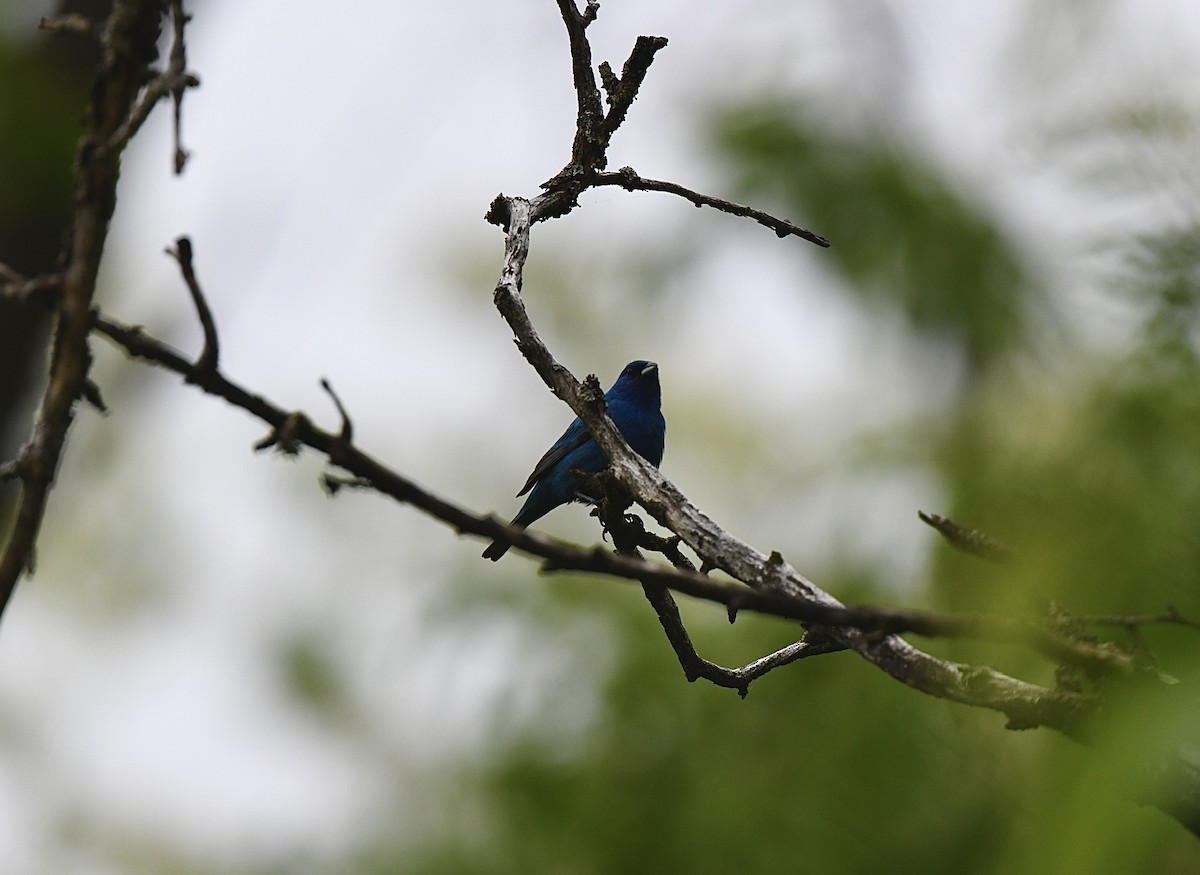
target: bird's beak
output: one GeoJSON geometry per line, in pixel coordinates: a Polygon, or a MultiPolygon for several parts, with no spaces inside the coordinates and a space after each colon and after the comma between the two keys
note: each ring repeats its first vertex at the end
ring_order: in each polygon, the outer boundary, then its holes
{"type": "Polygon", "coordinates": [[[655,362],[647,362],[644,368],[640,372],[643,377],[651,373],[656,371],[658,366],[655,362]]]}

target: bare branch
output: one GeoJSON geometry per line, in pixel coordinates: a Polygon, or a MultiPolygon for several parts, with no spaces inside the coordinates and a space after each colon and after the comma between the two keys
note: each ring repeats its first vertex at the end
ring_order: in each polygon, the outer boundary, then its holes
{"type": "Polygon", "coordinates": [[[707,206],[735,216],[751,218],[775,232],[781,238],[791,235],[797,236],[823,247],[830,247],[827,239],[813,232],[754,208],[696,192],[674,183],[641,177],[630,167],[624,167],[616,172],[598,173],[593,181],[596,186],[619,186],[629,191],[652,191],[669,193],[685,198],[698,207],[707,206]]]}
{"type": "Polygon", "coordinates": [[[176,240],[176,247],[165,252],[177,261],[195,307],[202,327],[204,340],[202,350],[193,367],[196,372],[215,371],[219,364],[219,344],[216,326],[211,310],[201,289],[194,269],[192,246],[189,237],[183,236],[176,240]]]}
{"type": "Polygon", "coordinates": [[[595,174],[607,165],[607,151],[612,135],[622,123],[655,54],[667,41],[660,37],[639,36],[623,72],[623,79],[618,80],[606,63],[600,68],[611,105],[610,112],[605,115],[593,65],[591,47],[586,35],[586,28],[597,16],[599,3],[589,0],[584,13],[580,13],[574,0],[557,0],[568,36],[577,106],[576,122],[570,160],[556,175],[542,185],[543,193],[532,204],[534,222],[566,214],[578,205],[578,195],[591,185],[595,174]]]}
{"type": "MultiPolygon", "coordinates": [[[[629,190],[661,191],[684,197],[697,206],[709,206],[734,215],[751,218],[774,231],[779,237],[796,236],[824,247],[831,245],[826,238],[759,210],[699,193],[672,183],[641,178],[628,166],[615,174],[602,172],[607,165],[607,150],[612,136],[621,125],[644,80],[655,54],[669,42],[663,37],[639,36],[618,78],[606,61],[599,66],[599,72],[610,108],[607,115],[603,112],[600,95],[592,65],[592,52],[586,33],[586,26],[595,19],[600,4],[590,0],[584,13],[579,12],[574,0],[557,0],[568,35],[577,103],[576,127],[570,160],[559,172],[541,185],[542,192],[530,202],[530,224],[567,214],[578,205],[578,196],[591,186],[619,185],[629,190]]],[[[507,198],[500,194],[492,203],[485,218],[509,231],[507,198]]]]}
{"type": "Polygon", "coordinates": [[[186,72],[187,62],[185,28],[191,17],[184,12],[182,0],[171,0],[171,14],[173,26],[173,41],[170,53],[168,73],[173,77],[171,92],[173,108],[174,171],[177,176],[181,174],[189,156],[188,151],[182,147],[181,131],[182,123],[182,106],[183,96],[187,88],[198,86],[199,82],[194,76],[189,77],[186,72]]]}
{"type": "MultiPolygon", "coordinates": [[[[649,36],[639,36],[629,57],[623,67],[621,77],[617,80],[606,61],[602,66],[601,73],[610,108],[603,122],[605,141],[620,127],[642,84],[657,51],[667,46],[668,41],[665,37],[649,36]]],[[[603,169],[602,164],[596,169],[603,169]]]]}
{"type": "Polygon", "coordinates": [[[807,636],[802,640],[736,669],[725,668],[700,656],[684,626],[676,603],[668,588],[643,583],[644,594],[654,608],[665,634],[677,657],[688,681],[706,680],[717,686],[736,690],[741,698],[747,697],[751,683],[771,671],[805,658],[845,650],[844,645],[828,640],[810,641],[807,636]]]}
{"type": "Polygon", "coordinates": [[[605,160],[603,152],[607,145],[606,141],[601,145],[599,141],[603,119],[603,113],[600,94],[592,68],[592,53],[585,31],[588,24],[595,20],[599,7],[598,3],[589,2],[586,13],[580,14],[574,0],[556,0],[568,34],[572,67],[572,73],[577,102],[577,116],[576,131],[571,154],[571,163],[580,168],[603,168],[605,160]]]}
{"type": "MultiPolygon", "coordinates": [[[[148,84],[139,103],[132,111],[124,124],[115,131],[104,147],[106,151],[118,151],[124,148],[147,120],[157,103],[168,96],[180,93],[186,88],[199,86],[199,79],[189,74],[175,76],[168,73],[157,77],[148,84]]],[[[178,155],[181,150],[177,145],[175,163],[178,173],[182,168],[178,155]]]]}
{"type": "Polygon", "coordinates": [[[51,342],[50,373],[30,437],[22,449],[18,466],[21,488],[14,523],[0,558],[0,613],[5,608],[20,576],[32,568],[35,545],[76,402],[84,392],[91,359],[87,341],[92,325],[91,308],[99,265],[115,203],[120,150],[107,147],[131,109],[155,53],[160,24],[160,5],[154,0],[116,0],[102,35],[103,54],[92,95],[89,130],[80,144],[76,165],[77,183],[69,255],[56,304],[56,321],[51,342]]]}
{"type": "Polygon", "coordinates": [[[146,87],[140,99],[123,123],[111,135],[102,147],[107,151],[119,151],[124,148],[145,122],[158,102],[168,96],[172,97],[174,105],[173,120],[174,152],[173,163],[175,173],[180,175],[189,155],[181,145],[180,138],[182,97],[187,89],[199,86],[199,78],[186,71],[186,47],[184,29],[190,18],[182,9],[182,0],[171,0],[171,9],[174,37],[167,69],[152,79],[146,87]]]}
{"type": "Polygon", "coordinates": [[[353,442],[353,428],[351,420],[341,400],[332,387],[331,383],[325,378],[321,378],[320,383],[323,390],[329,395],[335,406],[341,419],[341,427],[337,437],[338,443],[347,447],[353,442]]]}

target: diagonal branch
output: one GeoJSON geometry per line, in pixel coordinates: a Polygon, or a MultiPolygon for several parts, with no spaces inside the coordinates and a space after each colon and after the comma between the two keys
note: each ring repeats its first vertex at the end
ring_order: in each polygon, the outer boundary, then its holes
{"type": "Polygon", "coordinates": [[[85,392],[91,359],[87,341],[92,326],[91,309],[101,257],[115,203],[121,149],[108,147],[130,114],[147,69],[155,56],[160,24],[160,4],[154,0],[119,0],[114,5],[101,38],[103,53],[91,99],[89,128],[80,145],[76,161],[75,209],[61,291],[57,299],[48,379],[31,434],[12,467],[22,482],[14,523],[0,558],[0,613],[5,609],[20,576],[33,568],[36,541],[77,399],[85,392]]]}
{"type": "MultiPolygon", "coordinates": [[[[1057,641],[1065,660],[1099,665],[1123,674],[1129,663],[1101,655],[1101,649],[1072,649],[1069,639],[1056,640],[1055,626],[1005,617],[895,610],[863,606],[827,606],[766,588],[752,589],[691,570],[564,543],[527,530],[509,527],[492,516],[476,514],[430,492],[373,459],[353,444],[351,421],[342,402],[328,389],[339,412],[340,426],[336,433],[316,426],[306,414],[288,410],[241,386],[216,370],[196,373],[192,361],[142,330],[96,314],[93,328],[130,355],[175,373],[201,389],[261,419],[277,433],[328,456],[333,463],[381,493],[415,507],[459,531],[488,538],[505,537],[519,550],[546,560],[543,570],[550,572],[575,571],[606,575],[668,589],[741,611],[752,611],[831,628],[852,628],[875,633],[909,631],[928,636],[1029,643],[1057,641]]],[[[1168,614],[1166,623],[1179,615],[1168,614]]]]}

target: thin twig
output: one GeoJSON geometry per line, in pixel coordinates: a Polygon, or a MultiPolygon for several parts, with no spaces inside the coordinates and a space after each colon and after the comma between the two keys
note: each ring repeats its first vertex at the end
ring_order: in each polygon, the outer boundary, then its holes
{"type": "Polygon", "coordinates": [[[105,151],[117,152],[123,149],[142,127],[159,101],[184,89],[199,86],[199,80],[192,74],[173,74],[168,72],[155,77],[146,87],[139,102],[129,115],[124,124],[115,131],[105,145],[105,151]]]}
{"type": "Polygon", "coordinates": [[[353,441],[353,428],[351,420],[344,405],[328,380],[322,376],[320,383],[323,390],[329,395],[339,414],[341,421],[341,427],[337,437],[339,443],[345,446],[351,445],[353,441]]]}
{"type": "Polygon", "coordinates": [[[186,58],[185,27],[190,18],[182,9],[182,0],[172,0],[171,7],[174,36],[167,69],[150,80],[137,103],[124,121],[106,140],[103,147],[105,151],[120,152],[141,128],[159,101],[169,96],[174,100],[174,148],[173,165],[175,174],[181,173],[188,156],[180,142],[181,106],[183,93],[188,89],[198,87],[200,83],[198,78],[186,70],[186,58]]]}
{"type": "MultiPolygon", "coordinates": [[[[644,596],[654,609],[664,634],[689,682],[705,679],[717,686],[736,690],[743,699],[748,693],[750,680],[742,678],[736,670],[731,670],[711,662],[700,655],[684,625],[677,603],[668,587],[643,578],[641,582],[644,596]]],[[[593,512],[611,538],[618,554],[641,560],[641,548],[668,553],[671,541],[660,538],[647,530],[639,516],[624,514],[633,498],[607,471],[596,474],[579,474],[584,491],[600,498],[593,512]]],[[[676,569],[695,572],[693,564],[673,544],[676,560],[673,564],[676,569]]]]}
{"type": "MultiPolygon", "coordinates": [[[[732,673],[744,682],[748,691],[749,683],[773,670],[810,657],[846,651],[845,645],[835,641],[821,638],[810,633],[803,639],[766,656],[760,658],[739,669],[732,670],[732,673]]],[[[742,692],[743,699],[747,693],[742,692]]]]}
{"type": "Polygon", "coordinates": [[[215,322],[210,308],[198,282],[193,263],[193,251],[190,239],[184,235],[177,239],[175,248],[165,250],[179,265],[184,280],[196,309],[203,333],[203,348],[192,368],[197,372],[215,371],[219,365],[219,341],[215,322]]]}
{"type": "Polygon", "coordinates": [[[778,237],[796,236],[822,247],[829,247],[831,243],[827,239],[811,231],[757,209],[694,191],[675,183],[641,177],[630,167],[624,167],[615,172],[598,173],[593,180],[596,186],[619,186],[629,191],[649,191],[669,193],[685,198],[698,207],[707,206],[732,215],[750,218],[775,232],[778,237]]]}
{"type": "Polygon", "coordinates": [[[191,17],[183,10],[183,0],[171,0],[171,14],[173,26],[173,40],[169,60],[169,72],[174,77],[170,91],[173,103],[173,115],[174,173],[180,176],[189,157],[189,153],[182,145],[181,133],[183,96],[187,88],[199,85],[197,78],[187,76],[187,54],[184,30],[191,17]]]}
{"type": "Polygon", "coordinates": [[[642,84],[656,53],[669,44],[665,37],[651,36],[638,36],[630,55],[624,65],[619,79],[612,75],[611,68],[606,63],[602,65],[602,78],[610,108],[603,121],[605,136],[609,137],[620,127],[642,84]],[[607,75],[603,72],[607,68],[607,75]]]}
{"type": "Polygon", "coordinates": [[[844,650],[844,645],[826,640],[816,644],[804,639],[741,667],[732,669],[721,666],[702,657],[696,649],[684,626],[675,600],[668,588],[643,583],[643,592],[654,609],[669,643],[672,647],[688,681],[706,680],[716,686],[735,690],[742,699],[748,695],[751,683],[773,670],[793,663],[801,659],[844,650]]]}
{"type": "Polygon", "coordinates": [[[36,302],[50,308],[56,303],[63,285],[63,275],[59,273],[45,274],[28,279],[6,264],[0,263],[0,300],[6,300],[21,304],[36,302]]]}

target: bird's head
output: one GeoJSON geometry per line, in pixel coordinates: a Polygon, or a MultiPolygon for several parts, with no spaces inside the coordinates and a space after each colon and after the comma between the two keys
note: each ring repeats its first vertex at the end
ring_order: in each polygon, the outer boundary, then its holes
{"type": "Polygon", "coordinates": [[[649,399],[658,402],[660,395],[660,389],[658,367],[654,361],[636,360],[625,366],[610,392],[616,390],[631,396],[649,399]]]}
{"type": "Polygon", "coordinates": [[[636,360],[626,365],[621,374],[620,378],[633,380],[650,379],[657,381],[657,371],[658,367],[655,362],[643,360],[636,360]]]}

